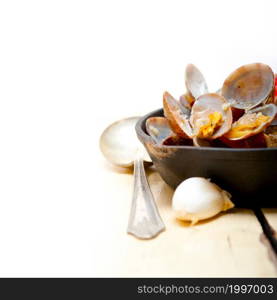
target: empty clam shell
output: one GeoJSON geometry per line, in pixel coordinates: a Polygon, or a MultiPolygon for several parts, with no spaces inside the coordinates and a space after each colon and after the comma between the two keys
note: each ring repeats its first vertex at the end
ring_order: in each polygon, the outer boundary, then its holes
{"type": "Polygon", "coordinates": [[[225,135],[226,138],[230,140],[241,140],[257,134],[261,132],[270,125],[274,118],[276,114],[277,110],[277,106],[273,104],[267,104],[269,105],[262,106],[249,111],[240,118],[234,123],[232,124],[232,128],[225,135]]]}
{"type": "Polygon", "coordinates": [[[175,135],[171,129],[169,125],[169,123],[167,119],[163,117],[152,117],[146,120],[146,130],[149,135],[153,138],[155,142],[159,144],[163,144],[164,141],[171,137],[175,135]]]}
{"type": "Polygon", "coordinates": [[[179,137],[184,138],[192,138],[192,130],[191,126],[189,122],[189,114],[190,112],[183,107],[180,103],[167,92],[165,92],[163,96],[163,102],[164,114],[167,119],[168,119],[169,123],[170,126],[174,133],[176,133],[179,137]]]}
{"type": "Polygon", "coordinates": [[[194,131],[195,136],[201,139],[206,139],[210,140],[215,139],[223,135],[230,130],[232,122],[232,114],[231,107],[223,97],[215,93],[211,93],[200,96],[196,101],[192,108],[190,120],[194,131]]]}
{"type": "Polygon", "coordinates": [[[223,85],[221,92],[227,101],[231,102],[233,107],[249,110],[266,101],[271,94],[274,86],[274,74],[271,68],[267,65],[260,63],[255,63],[251,64],[245,65],[237,69],[232,73],[228,76],[223,85]]]}
{"type": "Polygon", "coordinates": [[[197,67],[192,64],[188,64],[185,71],[185,84],[188,91],[190,95],[196,99],[202,95],[208,93],[208,87],[205,79],[203,75],[199,70],[197,67]]]}

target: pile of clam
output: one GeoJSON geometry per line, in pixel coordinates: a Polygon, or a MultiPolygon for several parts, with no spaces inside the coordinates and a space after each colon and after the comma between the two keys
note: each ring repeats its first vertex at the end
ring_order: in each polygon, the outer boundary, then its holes
{"type": "Polygon", "coordinates": [[[161,145],[193,145],[197,147],[220,147],[243,148],[277,147],[277,123],[275,119],[277,108],[275,104],[275,77],[271,68],[267,65],[260,63],[256,63],[242,66],[229,75],[223,84],[222,88],[215,93],[209,93],[205,79],[201,72],[192,64],[188,65],[185,72],[185,82],[188,91],[177,100],[167,92],[164,93],[163,100],[164,117],[151,117],[146,122],[146,128],[147,132],[153,139],[157,143],[161,145]]]}

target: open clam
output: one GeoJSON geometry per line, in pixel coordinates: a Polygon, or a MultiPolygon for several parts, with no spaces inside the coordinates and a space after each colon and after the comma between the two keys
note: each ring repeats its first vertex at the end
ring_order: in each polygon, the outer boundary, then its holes
{"type": "Polygon", "coordinates": [[[232,128],[225,134],[225,138],[232,140],[241,140],[257,134],[261,132],[270,125],[274,118],[277,112],[277,106],[273,104],[268,104],[249,111],[240,118],[234,123],[232,124],[232,128]]]}
{"type": "Polygon", "coordinates": [[[169,123],[167,119],[163,117],[152,117],[146,120],[146,130],[148,134],[152,137],[155,142],[159,144],[163,144],[163,142],[174,135],[174,134],[169,125],[169,123]]]}
{"type": "Polygon", "coordinates": [[[230,130],[232,122],[232,113],[230,105],[226,101],[223,97],[217,94],[211,93],[200,96],[198,99],[197,99],[192,108],[190,120],[194,131],[194,134],[197,138],[210,140],[215,139],[223,135],[230,130]]]}
{"type": "Polygon", "coordinates": [[[185,84],[188,91],[188,95],[186,96],[188,100],[193,102],[192,99],[196,99],[202,95],[208,93],[208,87],[205,79],[203,75],[196,66],[192,64],[188,64],[185,71],[185,84]]]}
{"type": "Polygon", "coordinates": [[[152,117],[146,120],[146,130],[147,132],[158,145],[193,145],[193,143],[191,139],[187,139],[181,138],[171,130],[169,123],[167,119],[163,117],[152,117]]]}
{"type": "Polygon", "coordinates": [[[272,96],[272,92],[274,87],[274,74],[271,68],[267,65],[260,63],[255,63],[251,64],[245,65],[237,69],[227,77],[227,78],[224,82],[221,92],[225,99],[230,102],[232,106],[239,109],[243,109],[248,110],[253,108],[257,106],[262,103],[264,103],[272,96]]]}
{"type": "Polygon", "coordinates": [[[192,138],[193,133],[192,130],[189,120],[190,115],[190,111],[186,109],[173,97],[167,92],[165,92],[163,96],[163,102],[164,114],[168,121],[170,126],[174,133],[175,133],[181,138],[192,138]]]}

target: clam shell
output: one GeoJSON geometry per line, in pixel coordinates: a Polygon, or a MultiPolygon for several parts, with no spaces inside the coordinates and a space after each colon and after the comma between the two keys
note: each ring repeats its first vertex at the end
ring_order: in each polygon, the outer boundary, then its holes
{"type": "Polygon", "coordinates": [[[234,130],[236,127],[249,124],[253,122],[258,118],[258,114],[261,113],[265,116],[268,116],[269,118],[268,120],[263,122],[256,128],[249,132],[246,131],[244,135],[241,136],[236,138],[232,138],[230,137],[231,131],[228,132],[225,136],[227,139],[235,141],[236,140],[241,140],[257,134],[261,132],[270,125],[274,118],[277,112],[277,106],[273,104],[269,104],[254,109],[249,111],[240,118],[234,123],[233,124],[231,130],[234,130]]]}
{"type": "Polygon", "coordinates": [[[157,144],[163,144],[164,141],[171,137],[175,136],[169,125],[169,123],[167,119],[163,117],[152,117],[146,120],[146,130],[149,135],[150,135],[157,144]]]}
{"type": "Polygon", "coordinates": [[[271,68],[267,65],[260,63],[254,63],[252,64],[244,65],[237,69],[227,77],[227,78],[224,82],[221,92],[224,97],[232,104],[232,106],[240,109],[244,109],[248,110],[255,107],[260,104],[267,101],[267,100],[271,95],[274,85],[274,74],[271,68]]]}
{"type": "Polygon", "coordinates": [[[202,95],[208,93],[208,87],[205,79],[203,75],[196,66],[192,64],[188,64],[185,71],[185,84],[188,91],[191,96],[195,99],[196,99],[202,95]]]}
{"type": "Polygon", "coordinates": [[[219,95],[214,93],[209,93],[211,94],[206,94],[199,97],[196,101],[192,108],[191,114],[190,121],[194,130],[194,133],[197,137],[202,138],[199,135],[199,130],[202,124],[209,122],[209,115],[215,112],[221,113],[223,120],[223,124],[209,137],[206,139],[215,139],[225,134],[231,128],[232,120],[232,113],[231,108],[223,97],[219,95]]]}
{"type": "Polygon", "coordinates": [[[184,109],[180,103],[167,92],[165,92],[163,96],[163,102],[164,114],[167,119],[168,119],[169,123],[170,126],[174,133],[176,133],[179,137],[184,138],[192,138],[192,130],[191,126],[189,122],[189,114],[188,110],[184,109]]]}

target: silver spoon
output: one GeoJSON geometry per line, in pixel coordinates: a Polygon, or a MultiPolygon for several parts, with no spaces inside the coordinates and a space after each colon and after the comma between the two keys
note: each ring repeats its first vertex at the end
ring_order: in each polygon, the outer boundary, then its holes
{"type": "Polygon", "coordinates": [[[116,122],[107,127],[102,134],[100,138],[100,149],[107,160],[116,165],[122,167],[130,167],[134,166],[134,183],[132,203],[127,230],[127,232],[141,239],[149,239],[156,236],[165,229],[165,227],[159,213],[147,180],[144,168],[144,162],[152,162],[148,154],[138,139],[135,132],[135,125],[139,119],[139,117],[131,117],[116,122]]]}

